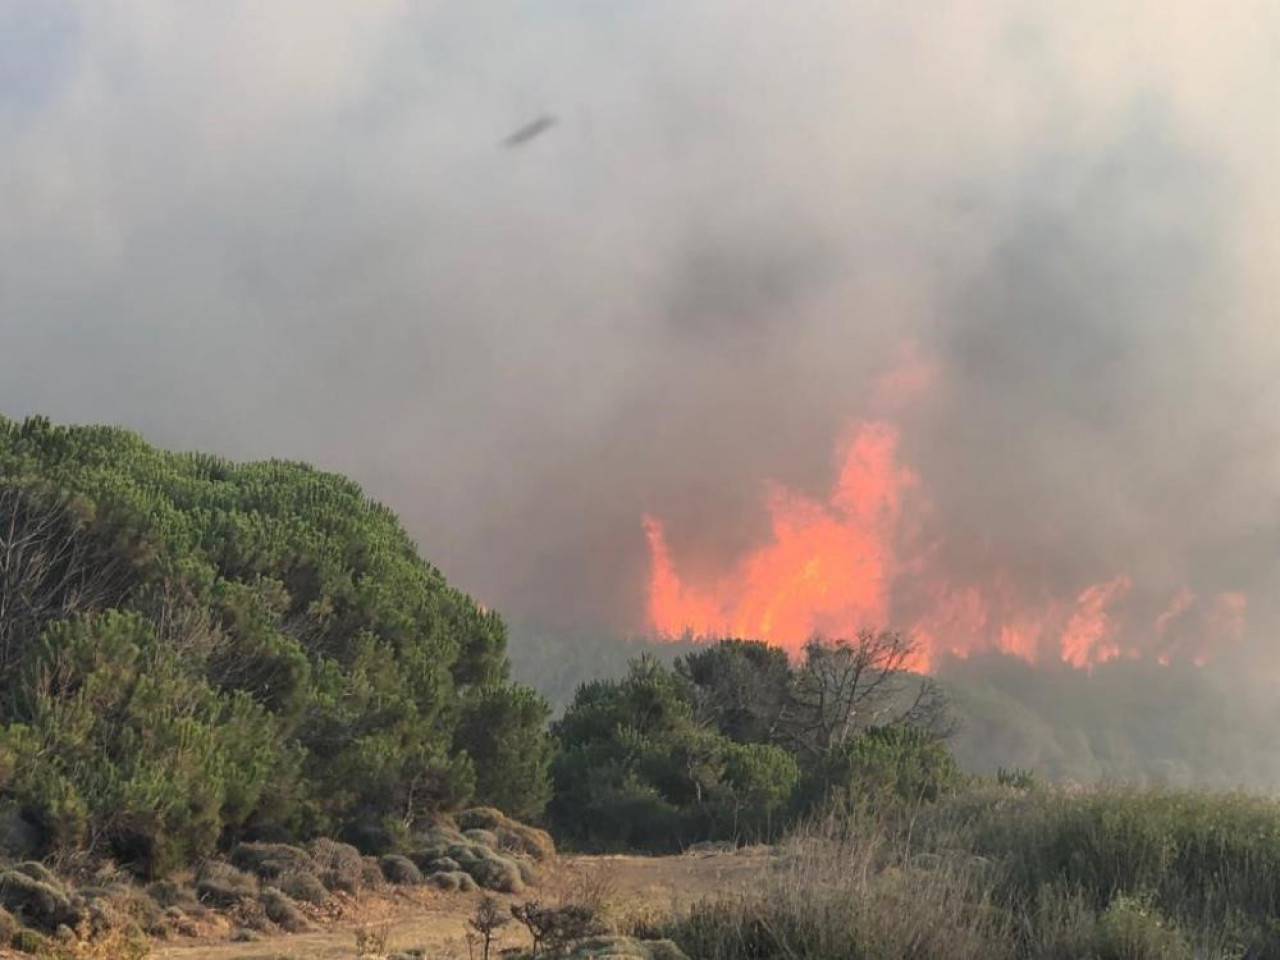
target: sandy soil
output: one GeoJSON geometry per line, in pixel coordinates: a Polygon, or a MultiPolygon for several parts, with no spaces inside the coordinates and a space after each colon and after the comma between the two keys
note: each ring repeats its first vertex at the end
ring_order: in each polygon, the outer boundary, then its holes
{"type": "MultiPolygon", "coordinates": [[[[152,957],[158,960],[353,960],[357,933],[362,928],[386,935],[389,951],[422,947],[433,960],[466,958],[466,921],[473,911],[480,894],[448,894],[416,889],[387,899],[364,901],[313,932],[266,938],[250,943],[234,943],[223,940],[174,941],[158,945],[152,957]]],[[[506,901],[536,899],[549,901],[586,892],[597,893],[616,916],[653,915],[718,892],[743,888],[766,868],[770,852],[760,847],[728,852],[691,853],[670,857],[602,856],[562,857],[546,871],[539,886],[506,901]]],[[[500,947],[526,946],[515,924],[505,928],[500,947]]]]}

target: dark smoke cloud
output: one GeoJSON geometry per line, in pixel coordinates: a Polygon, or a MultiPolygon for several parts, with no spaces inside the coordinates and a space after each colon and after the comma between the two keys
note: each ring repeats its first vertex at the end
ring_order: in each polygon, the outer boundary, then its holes
{"type": "Polygon", "coordinates": [[[1156,588],[1247,589],[1260,643],[1274,617],[1279,482],[1274,265],[1280,249],[1280,128],[1272,99],[1280,81],[1280,18],[1271,4],[1087,3],[668,0],[639,4],[224,2],[0,0],[0,411],[129,424],[161,443],[249,457],[286,454],[353,474],[401,512],[433,561],[490,604],[548,622],[638,629],[646,564],[640,514],[659,514],[686,569],[712,568],[766,530],[759,493],[766,478],[820,494],[829,485],[833,443],[850,419],[873,413],[872,385],[913,339],[940,369],[938,388],[902,415],[906,451],[947,521],[954,567],[1008,564],[1065,587],[1125,570],[1156,588]],[[516,150],[502,138],[544,114],[558,122],[516,150]]]}

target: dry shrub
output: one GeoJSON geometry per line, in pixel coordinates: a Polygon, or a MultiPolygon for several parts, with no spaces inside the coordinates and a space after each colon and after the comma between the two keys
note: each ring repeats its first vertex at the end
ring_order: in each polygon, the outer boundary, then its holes
{"type": "Polygon", "coordinates": [[[380,861],[381,876],[388,882],[395,885],[420,885],[423,881],[422,873],[412,861],[405,857],[393,854],[389,854],[382,857],[380,861]]]}
{"type": "Polygon", "coordinates": [[[384,922],[379,924],[367,924],[355,930],[356,952],[357,958],[370,958],[386,956],[390,935],[390,927],[389,923],[384,922]]]}
{"type": "Polygon", "coordinates": [[[548,860],[555,856],[555,845],[548,832],[521,823],[510,818],[494,807],[476,807],[457,814],[457,825],[470,835],[471,831],[485,831],[493,840],[485,839],[486,845],[541,861],[548,860]]]}
{"type": "Polygon", "coordinates": [[[523,891],[524,885],[518,866],[514,861],[494,855],[464,865],[466,872],[482,887],[499,892],[515,894],[523,891]]]}
{"type": "Polygon", "coordinates": [[[441,820],[423,829],[417,839],[417,846],[426,847],[438,845],[443,846],[464,842],[466,838],[457,825],[450,821],[441,820]]]}
{"type": "MultiPolygon", "coordinates": [[[[417,852],[414,859],[425,874],[434,875],[464,872],[482,887],[500,892],[518,893],[538,878],[531,861],[522,855],[505,855],[495,847],[499,838],[497,833],[478,827],[469,828],[465,836],[445,825],[437,825],[424,832],[423,839],[430,844],[417,852]]],[[[499,823],[500,829],[510,830],[497,820],[502,814],[489,808],[480,808],[463,814],[473,818],[468,822],[499,823]]],[[[531,849],[537,848],[536,842],[525,845],[531,849]]],[[[521,830],[529,829],[515,824],[521,830]]],[[[446,885],[450,881],[438,881],[446,885]]]]}
{"type": "Polygon", "coordinates": [[[18,922],[14,916],[6,909],[0,907],[0,946],[8,946],[19,926],[18,922]]]}
{"type": "Polygon", "coordinates": [[[33,879],[45,884],[60,888],[63,884],[59,877],[47,866],[37,861],[25,861],[14,865],[13,869],[33,879]]]}
{"type": "Polygon", "coordinates": [[[527,886],[536,886],[539,882],[540,878],[538,869],[533,862],[525,859],[517,859],[513,861],[518,870],[522,883],[527,886]]]}
{"type": "Polygon", "coordinates": [[[495,849],[499,847],[499,841],[497,835],[491,831],[477,828],[464,831],[464,836],[473,843],[478,844],[495,849]]]}
{"type": "Polygon", "coordinates": [[[365,856],[363,860],[362,873],[362,887],[366,889],[378,889],[383,885],[385,878],[379,860],[373,857],[365,856]]]}
{"type": "Polygon", "coordinates": [[[20,953],[32,955],[47,955],[52,945],[50,938],[36,931],[26,927],[19,927],[12,936],[10,944],[12,948],[20,953]]]}
{"type": "Polygon", "coordinates": [[[93,890],[81,890],[88,902],[88,918],[91,931],[96,935],[112,930],[132,930],[156,937],[168,937],[173,931],[173,926],[164,908],[153,899],[144,889],[129,883],[115,883],[93,890]]]}
{"type": "Polygon", "coordinates": [[[239,869],[253,873],[265,880],[273,880],[287,872],[314,869],[312,857],[307,851],[301,848],[285,844],[267,843],[242,843],[236,845],[231,851],[229,859],[239,869]]]}
{"type": "Polygon", "coordinates": [[[204,909],[195,893],[189,886],[175,879],[168,879],[151,883],[146,889],[147,894],[162,908],[175,908],[185,913],[200,915],[204,909]]]}
{"type": "Polygon", "coordinates": [[[266,887],[262,891],[259,899],[267,918],[277,926],[289,933],[301,932],[309,928],[306,917],[293,899],[279,889],[272,887],[266,887]]]}
{"type": "Polygon", "coordinates": [[[446,856],[420,859],[416,861],[425,874],[444,872],[457,872],[461,870],[461,866],[458,861],[446,856]]]}
{"type": "Polygon", "coordinates": [[[577,942],[602,935],[607,931],[607,927],[597,910],[585,903],[543,904],[537,900],[511,906],[512,916],[527,928],[533,943],[533,951],[535,956],[544,950],[554,955],[562,954],[577,942]]]}
{"type": "Polygon", "coordinates": [[[316,905],[322,905],[330,899],[329,889],[312,873],[308,871],[293,871],[280,876],[275,884],[277,888],[296,901],[316,905]]]}
{"type": "Polygon", "coordinates": [[[44,960],[144,960],[150,953],[150,942],[135,929],[131,930],[118,928],[94,934],[83,924],[76,932],[63,931],[66,935],[40,943],[35,951],[44,960]]]}
{"type": "Polygon", "coordinates": [[[52,883],[33,877],[15,868],[0,870],[0,906],[14,913],[22,923],[52,932],[62,925],[77,927],[82,920],[82,910],[69,893],[55,878],[52,883]]]}
{"type": "Polygon", "coordinates": [[[364,872],[364,859],[354,846],[322,837],[312,842],[310,850],[320,879],[329,890],[355,894],[360,890],[364,872]]]}
{"type": "Polygon", "coordinates": [[[480,806],[464,810],[455,816],[457,827],[463,830],[479,829],[484,830],[493,830],[509,820],[501,810],[493,807],[480,806]]]}
{"type": "Polygon", "coordinates": [[[445,871],[432,874],[425,879],[427,883],[445,892],[471,892],[478,888],[476,881],[467,873],[460,871],[445,871]]]}
{"type": "Polygon", "coordinates": [[[228,908],[244,900],[250,900],[256,897],[258,892],[258,884],[256,878],[224,861],[208,861],[201,868],[197,875],[196,884],[197,895],[201,902],[219,908],[228,908]]]}
{"type": "Polygon", "coordinates": [[[566,960],[590,960],[608,958],[612,960],[688,960],[685,954],[671,940],[643,941],[628,937],[612,936],[591,938],[576,945],[566,956],[566,960]]]}
{"type": "Polygon", "coordinates": [[[999,960],[1014,957],[1015,931],[1007,914],[990,904],[990,881],[967,861],[936,858],[925,868],[908,864],[891,865],[883,833],[833,819],[801,833],[785,848],[776,865],[745,895],[702,902],[669,927],[678,943],[699,960],[736,960],[767,956],[791,956],[822,960],[900,960],[999,960]]]}

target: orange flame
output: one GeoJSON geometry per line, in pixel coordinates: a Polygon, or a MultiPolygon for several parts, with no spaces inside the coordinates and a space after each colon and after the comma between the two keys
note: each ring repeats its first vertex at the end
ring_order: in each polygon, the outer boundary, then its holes
{"type": "Polygon", "coordinates": [[[896,464],[897,433],[884,423],[865,424],[852,436],[829,504],[820,504],[775,484],[770,487],[767,500],[772,536],[770,543],[744,557],[725,577],[701,587],[687,586],[676,574],[661,522],[649,516],[644,521],[651,557],[649,615],[655,631],[668,636],[688,631],[702,635],[729,634],[765,637],[795,650],[814,634],[845,632],[854,624],[883,622],[889,613],[889,592],[894,566],[892,535],[900,519],[903,493],[914,483],[914,476],[896,464]]]}
{"type": "Polygon", "coordinates": [[[814,635],[849,636],[860,630],[899,625],[911,637],[917,650],[911,668],[928,671],[944,655],[967,656],[984,651],[1000,651],[1033,662],[1051,658],[1083,669],[1118,658],[1156,654],[1163,664],[1176,657],[1204,663],[1208,637],[1238,638],[1244,631],[1247,601],[1241,593],[1221,593],[1203,603],[1187,588],[1177,592],[1154,620],[1134,631],[1133,616],[1123,609],[1136,591],[1133,579],[1123,571],[1078,589],[1071,600],[1059,600],[1043,588],[1029,603],[1006,573],[983,583],[958,583],[936,570],[935,551],[923,548],[908,518],[929,515],[918,475],[899,462],[899,434],[888,422],[856,423],[843,445],[838,476],[824,503],[772,483],[765,499],[771,531],[767,542],[737,558],[723,573],[693,585],[680,577],[659,518],[643,518],[650,554],[648,613],[651,628],[660,636],[736,636],[763,639],[796,653],[814,635]]]}

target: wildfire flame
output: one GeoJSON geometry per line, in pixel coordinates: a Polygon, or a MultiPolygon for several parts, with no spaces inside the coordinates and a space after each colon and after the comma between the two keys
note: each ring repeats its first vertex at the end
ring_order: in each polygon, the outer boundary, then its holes
{"type": "Polygon", "coordinates": [[[920,477],[900,462],[898,429],[883,420],[855,423],[841,447],[837,480],[823,503],[774,483],[767,488],[768,541],[738,557],[721,574],[693,583],[679,575],[661,520],[647,515],[643,522],[649,549],[648,618],[658,636],[735,636],[762,639],[796,653],[812,636],[851,636],[859,630],[899,626],[916,642],[912,669],[929,670],[942,655],[964,656],[996,650],[1033,662],[1054,659],[1083,669],[1121,657],[1156,656],[1163,664],[1179,658],[1204,663],[1213,638],[1237,638],[1244,631],[1247,600],[1241,593],[1222,593],[1202,599],[1188,588],[1177,590],[1156,618],[1135,624],[1132,612],[1123,609],[1135,591],[1134,578],[1120,570],[1058,598],[1042,587],[1031,600],[1007,572],[980,583],[957,582],[937,569],[927,538],[922,542],[907,512],[910,506],[928,512],[920,477]]]}

